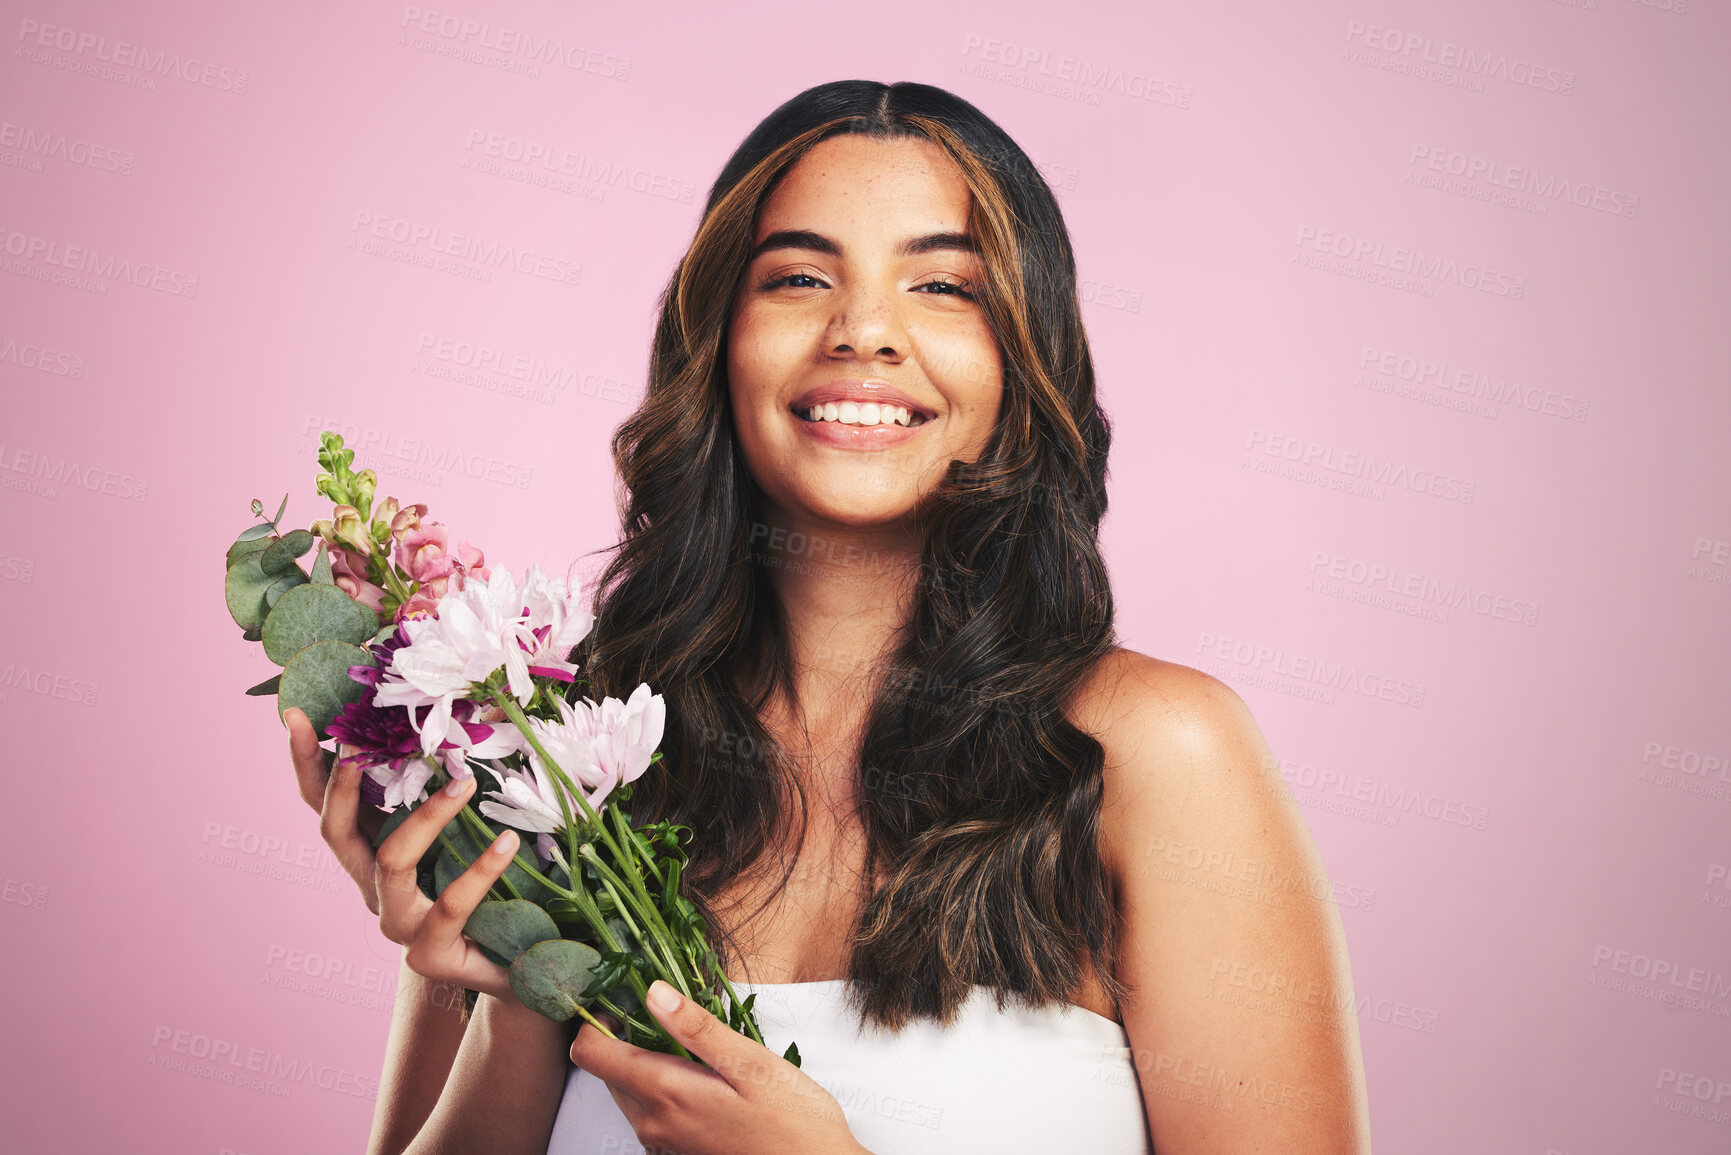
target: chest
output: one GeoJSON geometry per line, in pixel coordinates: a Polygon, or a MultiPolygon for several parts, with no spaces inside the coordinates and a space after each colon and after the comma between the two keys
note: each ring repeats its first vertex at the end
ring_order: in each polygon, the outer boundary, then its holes
{"type": "MultiPolygon", "coordinates": [[[[856,821],[815,823],[783,883],[781,863],[732,882],[713,902],[720,928],[732,935],[739,950],[729,980],[769,984],[812,983],[848,975],[851,941],[862,908],[865,840],[863,827],[856,821]]],[[[1092,966],[1084,961],[1082,982],[1074,998],[1075,1005],[1117,1022],[1117,1012],[1092,966]]]]}

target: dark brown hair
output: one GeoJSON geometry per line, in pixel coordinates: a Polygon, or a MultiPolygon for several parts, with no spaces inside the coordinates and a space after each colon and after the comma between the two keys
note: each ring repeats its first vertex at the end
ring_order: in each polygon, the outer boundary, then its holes
{"type": "MultiPolygon", "coordinates": [[[[924,545],[913,612],[877,685],[855,770],[867,845],[861,917],[850,947],[854,1005],[864,1016],[895,1030],[914,1016],[947,1021],[975,983],[1030,1006],[1073,1000],[1089,962],[1115,1002],[1124,996],[1114,968],[1119,932],[1116,900],[1096,848],[1103,747],[1067,719],[1066,706],[1113,644],[1113,604],[1098,544],[1111,428],[1096,401],[1093,371],[1079,310],[1073,253],[1055,198],[1023,151],[975,106],[937,87],[852,80],[811,87],[773,111],[735,151],[711,189],[697,234],[661,298],[644,402],[613,436],[621,490],[622,537],[597,587],[597,624],[582,654],[596,698],[648,683],[667,698],[665,769],[635,783],[634,820],[672,819],[695,829],[689,879],[714,927],[704,896],[773,858],[797,800],[796,857],[807,821],[804,791],[759,717],[775,690],[795,698],[782,609],[750,546],[758,493],[734,440],[726,377],[727,324],[748,263],[758,211],[781,177],[817,142],[842,133],[931,140],[953,157],[972,193],[971,225],[987,274],[979,295],[1002,356],[1004,391],[997,424],[976,463],[956,462],[918,510],[924,545]]],[[[715,935],[718,953],[730,958],[727,936],[715,935]]]]}

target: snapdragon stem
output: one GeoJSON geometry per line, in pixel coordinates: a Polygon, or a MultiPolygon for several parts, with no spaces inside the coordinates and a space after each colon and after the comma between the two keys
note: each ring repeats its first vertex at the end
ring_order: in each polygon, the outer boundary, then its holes
{"type": "Polygon", "coordinates": [[[373,545],[369,534],[368,558],[375,558],[379,561],[384,587],[396,599],[399,606],[405,604],[414,595],[410,589],[397,574],[388,551],[382,551],[373,545]]]}

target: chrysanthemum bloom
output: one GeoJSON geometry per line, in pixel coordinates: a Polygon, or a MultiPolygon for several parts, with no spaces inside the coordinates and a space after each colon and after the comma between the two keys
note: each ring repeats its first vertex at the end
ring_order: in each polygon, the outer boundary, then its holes
{"type": "MultiPolygon", "coordinates": [[[[665,701],[644,683],[624,702],[608,697],[598,706],[587,699],[574,705],[558,699],[559,722],[530,717],[528,726],[543,749],[573,783],[582,789],[589,806],[599,812],[615,786],[636,780],[647,769],[664,733],[665,701]]],[[[525,771],[491,770],[501,783],[501,791],[491,791],[478,807],[483,814],[517,827],[543,833],[537,841],[545,857],[550,857],[551,834],[564,829],[556,779],[532,746],[524,745],[529,764],[525,771]]],[[[568,800],[574,817],[581,818],[582,809],[574,799],[568,800]]]]}
{"type": "Polygon", "coordinates": [[[469,777],[468,757],[500,758],[519,749],[522,739],[515,727],[474,720],[478,706],[469,700],[456,701],[446,736],[432,752],[423,748],[425,719],[433,707],[403,708],[378,704],[377,690],[397,654],[408,642],[402,626],[386,642],[369,647],[379,665],[350,667],[350,677],[370,687],[362,699],[346,704],[328,728],[330,735],[354,750],[343,761],[363,763],[367,776],[363,781],[362,800],[389,811],[406,802],[417,801],[441,758],[452,777],[469,777]]]}
{"type": "Polygon", "coordinates": [[[432,707],[423,720],[417,717],[423,753],[432,754],[448,736],[453,722],[453,702],[471,697],[475,687],[503,666],[511,692],[520,705],[527,705],[535,693],[530,671],[569,680],[576,667],[566,657],[590,630],[593,616],[575,607],[576,595],[532,566],[522,591],[507,568],[494,570],[486,582],[469,581],[460,589],[448,590],[438,604],[436,616],[411,616],[400,625],[409,642],[394,655],[376,687],[375,701],[381,706],[432,707]]]}

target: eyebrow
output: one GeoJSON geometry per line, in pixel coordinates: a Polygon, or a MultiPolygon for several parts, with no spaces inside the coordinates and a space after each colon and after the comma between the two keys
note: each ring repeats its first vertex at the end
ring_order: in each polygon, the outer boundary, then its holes
{"type": "MultiPolygon", "coordinates": [[[[839,243],[814,231],[799,229],[773,231],[754,247],[750,255],[753,260],[766,252],[789,249],[802,249],[838,257],[843,254],[839,243]]],[[[973,237],[965,233],[955,232],[937,232],[907,239],[898,247],[897,254],[903,256],[914,256],[937,251],[958,251],[976,253],[980,250],[973,237]]]]}

